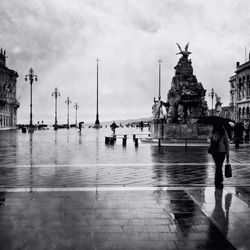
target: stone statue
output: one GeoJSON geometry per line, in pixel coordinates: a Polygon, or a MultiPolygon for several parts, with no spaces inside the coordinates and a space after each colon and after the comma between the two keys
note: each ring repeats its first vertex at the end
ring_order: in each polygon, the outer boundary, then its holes
{"type": "Polygon", "coordinates": [[[203,88],[202,83],[198,82],[196,77],[193,73],[192,61],[187,57],[192,53],[188,51],[189,43],[187,43],[184,50],[182,50],[180,45],[177,43],[180,52],[175,54],[181,54],[182,56],[175,67],[175,75],[172,79],[171,88],[168,93],[167,102],[161,102],[167,109],[167,123],[192,123],[196,122],[198,118],[202,117],[207,115],[208,111],[207,103],[205,99],[206,90],[203,88]]]}
{"type": "Polygon", "coordinates": [[[152,107],[153,119],[165,118],[164,117],[162,107],[162,102],[160,101],[156,101],[154,97],[154,103],[152,107]]]}
{"type": "Polygon", "coordinates": [[[182,50],[180,45],[177,43],[176,43],[180,51],[181,52],[176,53],[176,56],[178,54],[182,54],[182,56],[187,57],[189,56],[189,54],[193,53],[188,51],[189,43],[190,42],[188,42],[185,47],[185,50],[184,51],[182,50]]]}
{"type": "Polygon", "coordinates": [[[220,116],[222,111],[222,106],[221,97],[218,96],[216,92],[215,94],[214,92],[216,100],[215,107],[216,114],[214,115],[220,116]]]}

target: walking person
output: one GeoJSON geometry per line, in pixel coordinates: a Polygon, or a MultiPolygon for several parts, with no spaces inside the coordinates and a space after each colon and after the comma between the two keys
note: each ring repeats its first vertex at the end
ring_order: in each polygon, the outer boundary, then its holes
{"type": "Polygon", "coordinates": [[[118,126],[115,122],[114,120],[113,122],[110,126],[111,129],[114,135],[115,135],[115,131],[118,126]]]}
{"type": "Polygon", "coordinates": [[[242,142],[243,138],[244,127],[242,122],[237,122],[234,128],[234,133],[235,139],[234,137],[235,143],[235,148],[238,149],[241,142],[242,142]]]}
{"type": "Polygon", "coordinates": [[[80,122],[78,128],[79,128],[78,133],[80,135],[81,135],[82,123],[84,122],[80,122]]]}
{"type": "Polygon", "coordinates": [[[215,163],[215,176],[214,183],[216,188],[223,188],[223,171],[222,169],[225,158],[226,158],[227,164],[229,164],[229,140],[228,135],[224,127],[219,124],[214,124],[213,127],[211,139],[211,144],[210,148],[212,147],[213,149],[211,153],[214,161],[215,163]]]}

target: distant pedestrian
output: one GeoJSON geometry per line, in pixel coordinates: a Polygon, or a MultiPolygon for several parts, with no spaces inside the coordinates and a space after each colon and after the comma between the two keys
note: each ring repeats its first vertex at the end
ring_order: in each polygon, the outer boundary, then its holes
{"type": "Polygon", "coordinates": [[[237,122],[234,128],[234,136],[235,148],[238,149],[239,147],[240,142],[244,139],[243,138],[244,126],[242,122],[237,122]]]}
{"type": "Polygon", "coordinates": [[[111,130],[112,130],[113,134],[115,134],[115,130],[118,126],[115,122],[114,120],[113,122],[110,126],[111,130]]]}
{"type": "Polygon", "coordinates": [[[223,172],[222,167],[226,156],[226,160],[228,164],[229,162],[229,139],[226,131],[224,127],[219,124],[214,124],[213,127],[211,139],[211,143],[210,148],[213,150],[209,153],[211,153],[215,163],[215,178],[214,183],[216,188],[223,188],[223,172]]]}
{"type": "Polygon", "coordinates": [[[139,126],[142,132],[144,125],[143,121],[142,120],[139,124],[139,126]]]}
{"type": "Polygon", "coordinates": [[[249,143],[249,139],[250,125],[249,121],[248,121],[244,123],[245,137],[246,138],[244,138],[246,143],[249,143]]]}
{"type": "Polygon", "coordinates": [[[80,122],[78,128],[79,128],[78,133],[80,135],[81,135],[82,123],[84,122],[80,122]]]}

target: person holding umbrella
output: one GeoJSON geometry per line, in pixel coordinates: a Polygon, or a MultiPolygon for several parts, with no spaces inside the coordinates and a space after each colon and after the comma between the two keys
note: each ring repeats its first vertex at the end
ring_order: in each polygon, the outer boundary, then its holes
{"type": "Polygon", "coordinates": [[[110,127],[113,132],[113,134],[115,134],[115,130],[118,126],[119,127],[115,122],[114,120],[113,122],[110,126],[110,127]]]}
{"type": "Polygon", "coordinates": [[[82,124],[85,122],[79,122],[79,127],[78,125],[79,131],[78,129],[78,134],[81,135],[82,124]]]}
{"type": "Polygon", "coordinates": [[[229,120],[221,117],[215,116],[211,116],[209,117],[202,118],[196,122],[200,123],[211,124],[212,123],[213,127],[211,138],[211,143],[208,151],[212,156],[215,163],[215,176],[214,183],[216,188],[223,188],[223,173],[222,168],[224,163],[225,157],[228,165],[229,163],[229,138],[228,134],[230,134],[232,128],[229,123],[229,120]]]}
{"type": "Polygon", "coordinates": [[[227,132],[225,128],[219,124],[215,123],[213,126],[212,134],[211,139],[211,143],[215,142],[213,143],[218,146],[216,146],[211,154],[215,163],[215,179],[214,181],[215,187],[219,188],[223,188],[223,173],[222,169],[225,158],[226,158],[227,164],[229,164],[229,140],[227,132]]]}

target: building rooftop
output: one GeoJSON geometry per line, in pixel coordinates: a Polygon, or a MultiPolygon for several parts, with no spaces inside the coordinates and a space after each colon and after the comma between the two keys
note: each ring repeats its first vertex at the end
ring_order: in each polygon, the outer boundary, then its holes
{"type": "Polygon", "coordinates": [[[246,69],[250,68],[250,61],[248,61],[242,64],[241,65],[237,64],[236,71],[235,72],[236,74],[246,69]]]}

